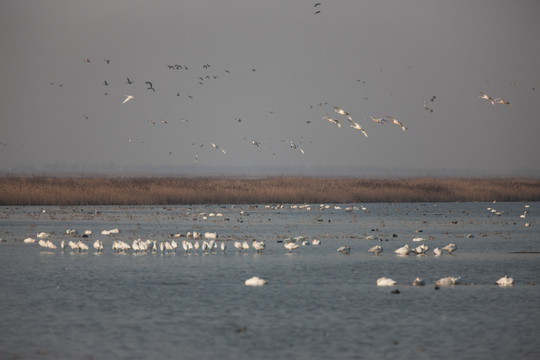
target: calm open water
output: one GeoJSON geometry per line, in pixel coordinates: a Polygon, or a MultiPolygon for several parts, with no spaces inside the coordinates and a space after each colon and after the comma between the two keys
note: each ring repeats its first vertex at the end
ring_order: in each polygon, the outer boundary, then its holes
{"type": "Polygon", "coordinates": [[[540,359],[540,232],[540,203],[488,203],[379,203],[357,205],[353,211],[311,205],[311,209],[238,206],[6,207],[0,208],[0,339],[0,358],[45,359],[349,359],[400,358],[437,359],[540,359]],[[170,234],[213,231],[228,245],[227,251],[184,253],[181,247],[172,253],[114,253],[111,248],[113,240],[153,239],[159,241],[170,240],[170,234]],[[51,233],[50,240],[58,246],[62,240],[80,240],[80,235],[66,235],[66,229],[93,230],[93,235],[85,240],[91,251],[79,253],[68,250],[44,250],[37,244],[27,244],[22,241],[42,231],[51,233]],[[426,237],[430,255],[398,257],[393,251],[405,244],[415,247],[422,243],[411,241],[416,236],[426,237]],[[279,241],[300,235],[323,242],[320,246],[301,246],[291,255],[279,241]],[[266,240],[266,250],[260,255],[252,249],[243,254],[233,247],[233,240],[266,240]],[[434,289],[434,281],[445,276],[461,276],[461,285],[434,289]],[[434,256],[431,249],[455,243],[459,249],[452,255],[434,256]],[[243,282],[254,275],[269,281],[264,287],[246,287],[243,282]],[[376,280],[383,275],[399,282],[395,287],[376,287],[376,280]],[[493,283],[506,274],[516,279],[512,287],[499,287],[493,283]],[[106,245],[101,254],[96,253],[91,245],[98,238],[106,245]],[[378,257],[366,251],[377,243],[385,249],[378,257]],[[414,287],[409,284],[418,276],[425,280],[426,287],[414,287]],[[335,250],[342,245],[350,245],[351,255],[342,255],[335,250]],[[101,235],[101,230],[120,229],[120,234],[101,235]],[[371,234],[380,240],[365,240],[371,234]]]}

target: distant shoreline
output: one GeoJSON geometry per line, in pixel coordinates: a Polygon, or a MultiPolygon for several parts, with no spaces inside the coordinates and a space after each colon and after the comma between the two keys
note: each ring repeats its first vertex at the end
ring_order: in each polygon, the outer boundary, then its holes
{"type": "Polygon", "coordinates": [[[102,177],[36,176],[1,176],[0,181],[0,205],[60,205],[174,205],[197,204],[252,204],[275,203],[341,203],[394,202],[441,202],[540,201],[540,179],[516,178],[449,178],[427,177],[405,178],[368,178],[356,177],[338,178],[295,176],[282,176],[258,178],[208,177],[102,177]]]}

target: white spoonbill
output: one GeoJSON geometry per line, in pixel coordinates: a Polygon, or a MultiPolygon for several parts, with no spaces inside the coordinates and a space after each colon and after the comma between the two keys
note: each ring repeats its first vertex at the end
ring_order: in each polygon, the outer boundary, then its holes
{"type": "Polygon", "coordinates": [[[425,284],[425,282],[420,278],[418,277],[414,279],[412,283],[413,286],[424,286],[425,284]]]}
{"type": "Polygon", "coordinates": [[[441,256],[442,254],[442,249],[441,251],[438,247],[434,249],[433,252],[435,256],[441,256]]]}
{"type": "Polygon", "coordinates": [[[451,243],[442,248],[442,250],[444,250],[448,252],[450,254],[452,254],[456,249],[457,251],[457,246],[455,244],[451,243]]]}
{"type": "Polygon", "coordinates": [[[346,255],[350,254],[350,246],[346,245],[339,247],[336,251],[342,254],[342,255],[346,255]]]}
{"type": "Polygon", "coordinates": [[[435,283],[436,285],[441,286],[450,286],[454,285],[459,284],[460,280],[460,277],[449,276],[449,277],[442,278],[437,280],[435,283]]]}
{"type": "Polygon", "coordinates": [[[125,99],[122,104],[124,104],[131,100],[135,98],[133,95],[125,95],[125,99]]]}
{"type": "Polygon", "coordinates": [[[508,286],[513,285],[514,281],[514,279],[510,277],[507,276],[509,275],[505,275],[505,276],[496,281],[496,284],[500,286],[508,286]]]}
{"type": "Polygon", "coordinates": [[[227,245],[226,247],[226,245],[225,241],[222,241],[220,246],[223,253],[225,253],[227,245]]]}
{"type": "Polygon", "coordinates": [[[99,252],[101,252],[103,248],[103,244],[101,240],[96,240],[93,244],[94,249],[99,252]]]}
{"type": "Polygon", "coordinates": [[[49,233],[43,232],[38,232],[36,236],[41,239],[44,239],[49,237],[50,235],[49,233]]]}
{"type": "Polygon", "coordinates": [[[372,247],[367,251],[376,255],[377,255],[382,252],[383,252],[383,250],[382,246],[378,245],[372,247]]]}
{"type": "Polygon", "coordinates": [[[245,285],[248,286],[262,286],[266,284],[267,282],[267,281],[258,277],[255,276],[246,280],[245,281],[245,285]]]}
{"type": "Polygon", "coordinates": [[[256,251],[257,249],[257,253],[261,253],[265,248],[265,244],[264,241],[260,241],[260,242],[253,239],[252,244],[252,246],[256,251]]]}
{"type": "Polygon", "coordinates": [[[284,247],[292,253],[295,250],[300,246],[297,243],[293,242],[286,242],[284,245],[284,247]]]}
{"type": "Polygon", "coordinates": [[[378,279],[377,280],[377,286],[393,286],[397,284],[397,282],[390,278],[382,277],[378,279]]]}
{"type": "Polygon", "coordinates": [[[402,256],[409,255],[410,251],[408,244],[405,245],[395,250],[394,252],[398,255],[402,256]]]}
{"type": "Polygon", "coordinates": [[[354,123],[350,125],[351,128],[361,131],[364,136],[367,137],[368,137],[368,136],[366,132],[362,126],[355,122],[352,122],[354,123]]]}

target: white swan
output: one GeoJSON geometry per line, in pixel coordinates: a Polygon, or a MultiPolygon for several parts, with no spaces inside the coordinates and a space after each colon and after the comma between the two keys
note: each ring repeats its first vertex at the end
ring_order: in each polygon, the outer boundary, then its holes
{"type": "Polygon", "coordinates": [[[448,277],[442,278],[437,280],[435,283],[436,285],[441,286],[450,286],[455,285],[460,283],[460,277],[456,277],[450,276],[448,277]]]}
{"type": "Polygon", "coordinates": [[[393,286],[397,284],[398,283],[390,278],[382,277],[378,279],[377,280],[377,286],[393,286]]]}
{"type": "Polygon", "coordinates": [[[22,241],[25,243],[35,243],[36,241],[36,239],[29,237],[25,239],[22,241]]]}
{"type": "Polygon", "coordinates": [[[46,243],[46,247],[50,249],[55,249],[58,247],[53,243],[51,242],[53,241],[47,240],[46,243]]]}
{"type": "Polygon", "coordinates": [[[507,276],[509,275],[506,275],[498,280],[497,280],[496,284],[500,286],[509,286],[514,284],[514,279],[507,276]]]}
{"type": "Polygon", "coordinates": [[[255,276],[246,280],[245,281],[245,285],[248,286],[262,286],[266,284],[267,282],[267,281],[258,277],[255,276]]]}
{"type": "Polygon", "coordinates": [[[367,251],[376,255],[377,255],[382,252],[383,252],[383,250],[382,246],[378,245],[372,247],[367,251]]]}
{"type": "Polygon", "coordinates": [[[38,232],[36,236],[41,239],[44,239],[49,237],[50,235],[49,233],[43,232],[38,232]]]}

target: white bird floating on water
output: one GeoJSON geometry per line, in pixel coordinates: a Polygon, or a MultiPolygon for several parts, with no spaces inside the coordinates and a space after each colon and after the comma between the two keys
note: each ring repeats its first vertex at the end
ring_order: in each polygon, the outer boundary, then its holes
{"type": "Polygon", "coordinates": [[[405,245],[395,250],[394,252],[398,255],[402,256],[409,255],[410,251],[408,244],[405,245]]]}
{"type": "Polygon", "coordinates": [[[415,286],[424,286],[425,284],[425,283],[421,278],[417,277],[417,278],[413,280],[412,285],[415,286]]]}
{"type": "Polygon", "coordinates": [[[321,244],[321,241],[318,239],[313,239],[312,241],[312,245],[316,246],[321,244]]]}
{"type": "Polygon", "coordinates": [[[376,255],[377,255],[382,252],[383,252],[383,250],[382,246],[378,245],[372,247],[367,251],[376,255]]]}
{"type": "Polygon", "coordinates": [[[245,285],[248,286],[262,286],[266,284],[267,282],[267,281],[263,279],[256,276],[253,277],[246,280],[245,281],[245,285]]]}
{"type": "Polygon", "coordinates": [[[496,284],[500,286],[508,286],[513,285],[514,281],[514,279],[510,277],[507,276],[509,275],[505,275],[505,276],[496,281],[496,284]]]}
{"type": "Polygon", "coordinates": [[[414,239],[413,237],[413,242],[417,242],[426,241],[426,239],[422,237],[415,237],[414,239]]]}
{"type": "Polygon", "coordinates": [[[336,251],[342,254],[342,255],[346,255],[350,254],[350,246],[347,245],[339,247],[336,251]]]}
{"type": "Polygon", "coordinates": [[[38,232],[36,236],[41,239],[47,238],[51,235],[49,233],[43,232],[38,232]]]}
{"type": "Polygon", "coordinates": [[[441,256],[442,254],[442,250],[438,249],[440,248],[435,248],[433,251],[434,255],[437,256],[441,256]]]}
{"type": "Polygon", "coordinates": [[[452,254],[456,249],[457,251],[457,246],[455,244],[451,243],[442,248],[442,250],[444,250],[448,252],[450,254],[452,254]]]}
{"type": "Polygon", "coordinates": [[[377,280],[377,286],[393,286],[397,284],[398,283],[390,278],[382,277],[378,279],[377,280]]]}
{"type": "Polygon", "coordinates": [[[36,239],[29,237],[23,240],[25,244],[26,243],[35,243],[36,241],[36,239]]]}
{"type": "Polygon", "coordinates": [[[443,278],[437,280],[435,283],[436,285],[441,286],[452,286],[460,283],[460,277],[456,277],[451,276],[443,278]]]}

